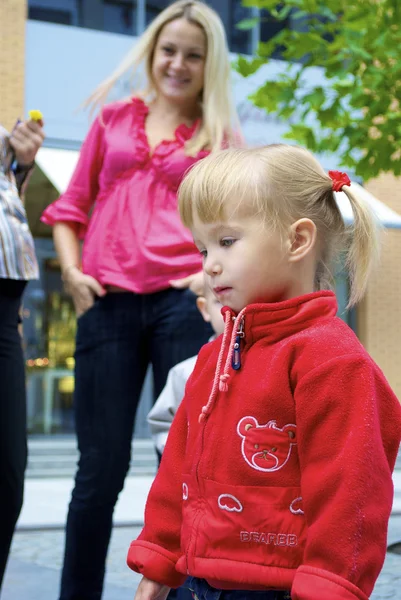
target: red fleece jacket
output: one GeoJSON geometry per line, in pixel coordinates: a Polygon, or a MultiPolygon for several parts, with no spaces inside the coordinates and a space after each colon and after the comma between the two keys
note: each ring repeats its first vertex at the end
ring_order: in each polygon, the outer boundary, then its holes
{"type": "Polygon", "coordinates": [[[203,347],[170,432],[162,463],[147,500],[144,530],[131,545],[128,556],[129,567],[151,579],[175,588],[184,582],[187,574],[204,578],[213,586],[225,589],[291,589],[292,600],[366,600],[370,595],[385,558],[387,526],[393,499],[392,473],[401,437],[401,407],[382,373],[350,329],[336,315],[336,298],[331,292],[319,292],[280,303],[248,306],[235,320],[227,313],[226,334],[203,347]],[[233,342],[240,342],[240,358],[233,342]],[[234,357],[237,370],[231,367],[231,353],[234,357]],[[237,335],[240,324],[245,337],[237,335]]]}

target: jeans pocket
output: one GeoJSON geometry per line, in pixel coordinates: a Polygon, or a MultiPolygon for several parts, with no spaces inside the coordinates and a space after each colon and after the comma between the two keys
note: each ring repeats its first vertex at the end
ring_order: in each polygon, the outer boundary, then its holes
{"type": "Polygon", "coordinates": [[[81,314],[77,317],[77,323],[79,322],[92,311],[95,306],[96,302],[96,297],[92,305],[81,314]]]}

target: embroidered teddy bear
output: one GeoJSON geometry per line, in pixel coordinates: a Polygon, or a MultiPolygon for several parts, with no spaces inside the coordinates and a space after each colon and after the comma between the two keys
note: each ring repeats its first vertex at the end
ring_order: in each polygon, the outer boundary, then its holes
{"type": "Polygon", "coordinates": [[[270,421],[264,425],[260,425],[254,417],[246,416],[241,419],[237,426],[237,431],[242,440],[241,450],[244,458],[248,465],[259,471],[268,472],[273,472],[282,468],[287,462],[291,454],[292,448],[296,443],[296,426],[292,424],[288,424],[281,428],[278,427],[276,421],[270,421]]]}

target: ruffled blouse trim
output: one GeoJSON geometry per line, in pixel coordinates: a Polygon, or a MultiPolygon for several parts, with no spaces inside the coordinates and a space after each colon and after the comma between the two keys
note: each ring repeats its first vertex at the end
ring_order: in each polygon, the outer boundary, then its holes
{"type": "Polygon", "coordinates": [[[184,123],[179,124],[174,132],[174,139],[170,140],[163,140],[152,150],[149,145],[149,141],[145,129],[145,120],[149,112],[149,108],[144,101],[144,100],[138,97],[132,97],[131,101],[135,106],[135,121],[137,138],[146,150],[148,156],[157,156],[164,157],[171,153],[178,147],[183,147],[186,141],[192,138],[195,132],[199,127],[201,122],[200,118],[196,119],[190,127],[184,123]]]}

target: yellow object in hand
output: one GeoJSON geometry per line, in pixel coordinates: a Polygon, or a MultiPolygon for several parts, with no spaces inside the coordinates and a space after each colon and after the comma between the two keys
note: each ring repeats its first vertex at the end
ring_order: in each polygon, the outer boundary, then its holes
{"type": "Polygon", "coordinates": [[[29,112],[29,116],[31,120],[35,121],[39,121],[43,120],[43,116],[40,110],[38,110],[34,109],[36,110],[30,110],[29,112]]]}

